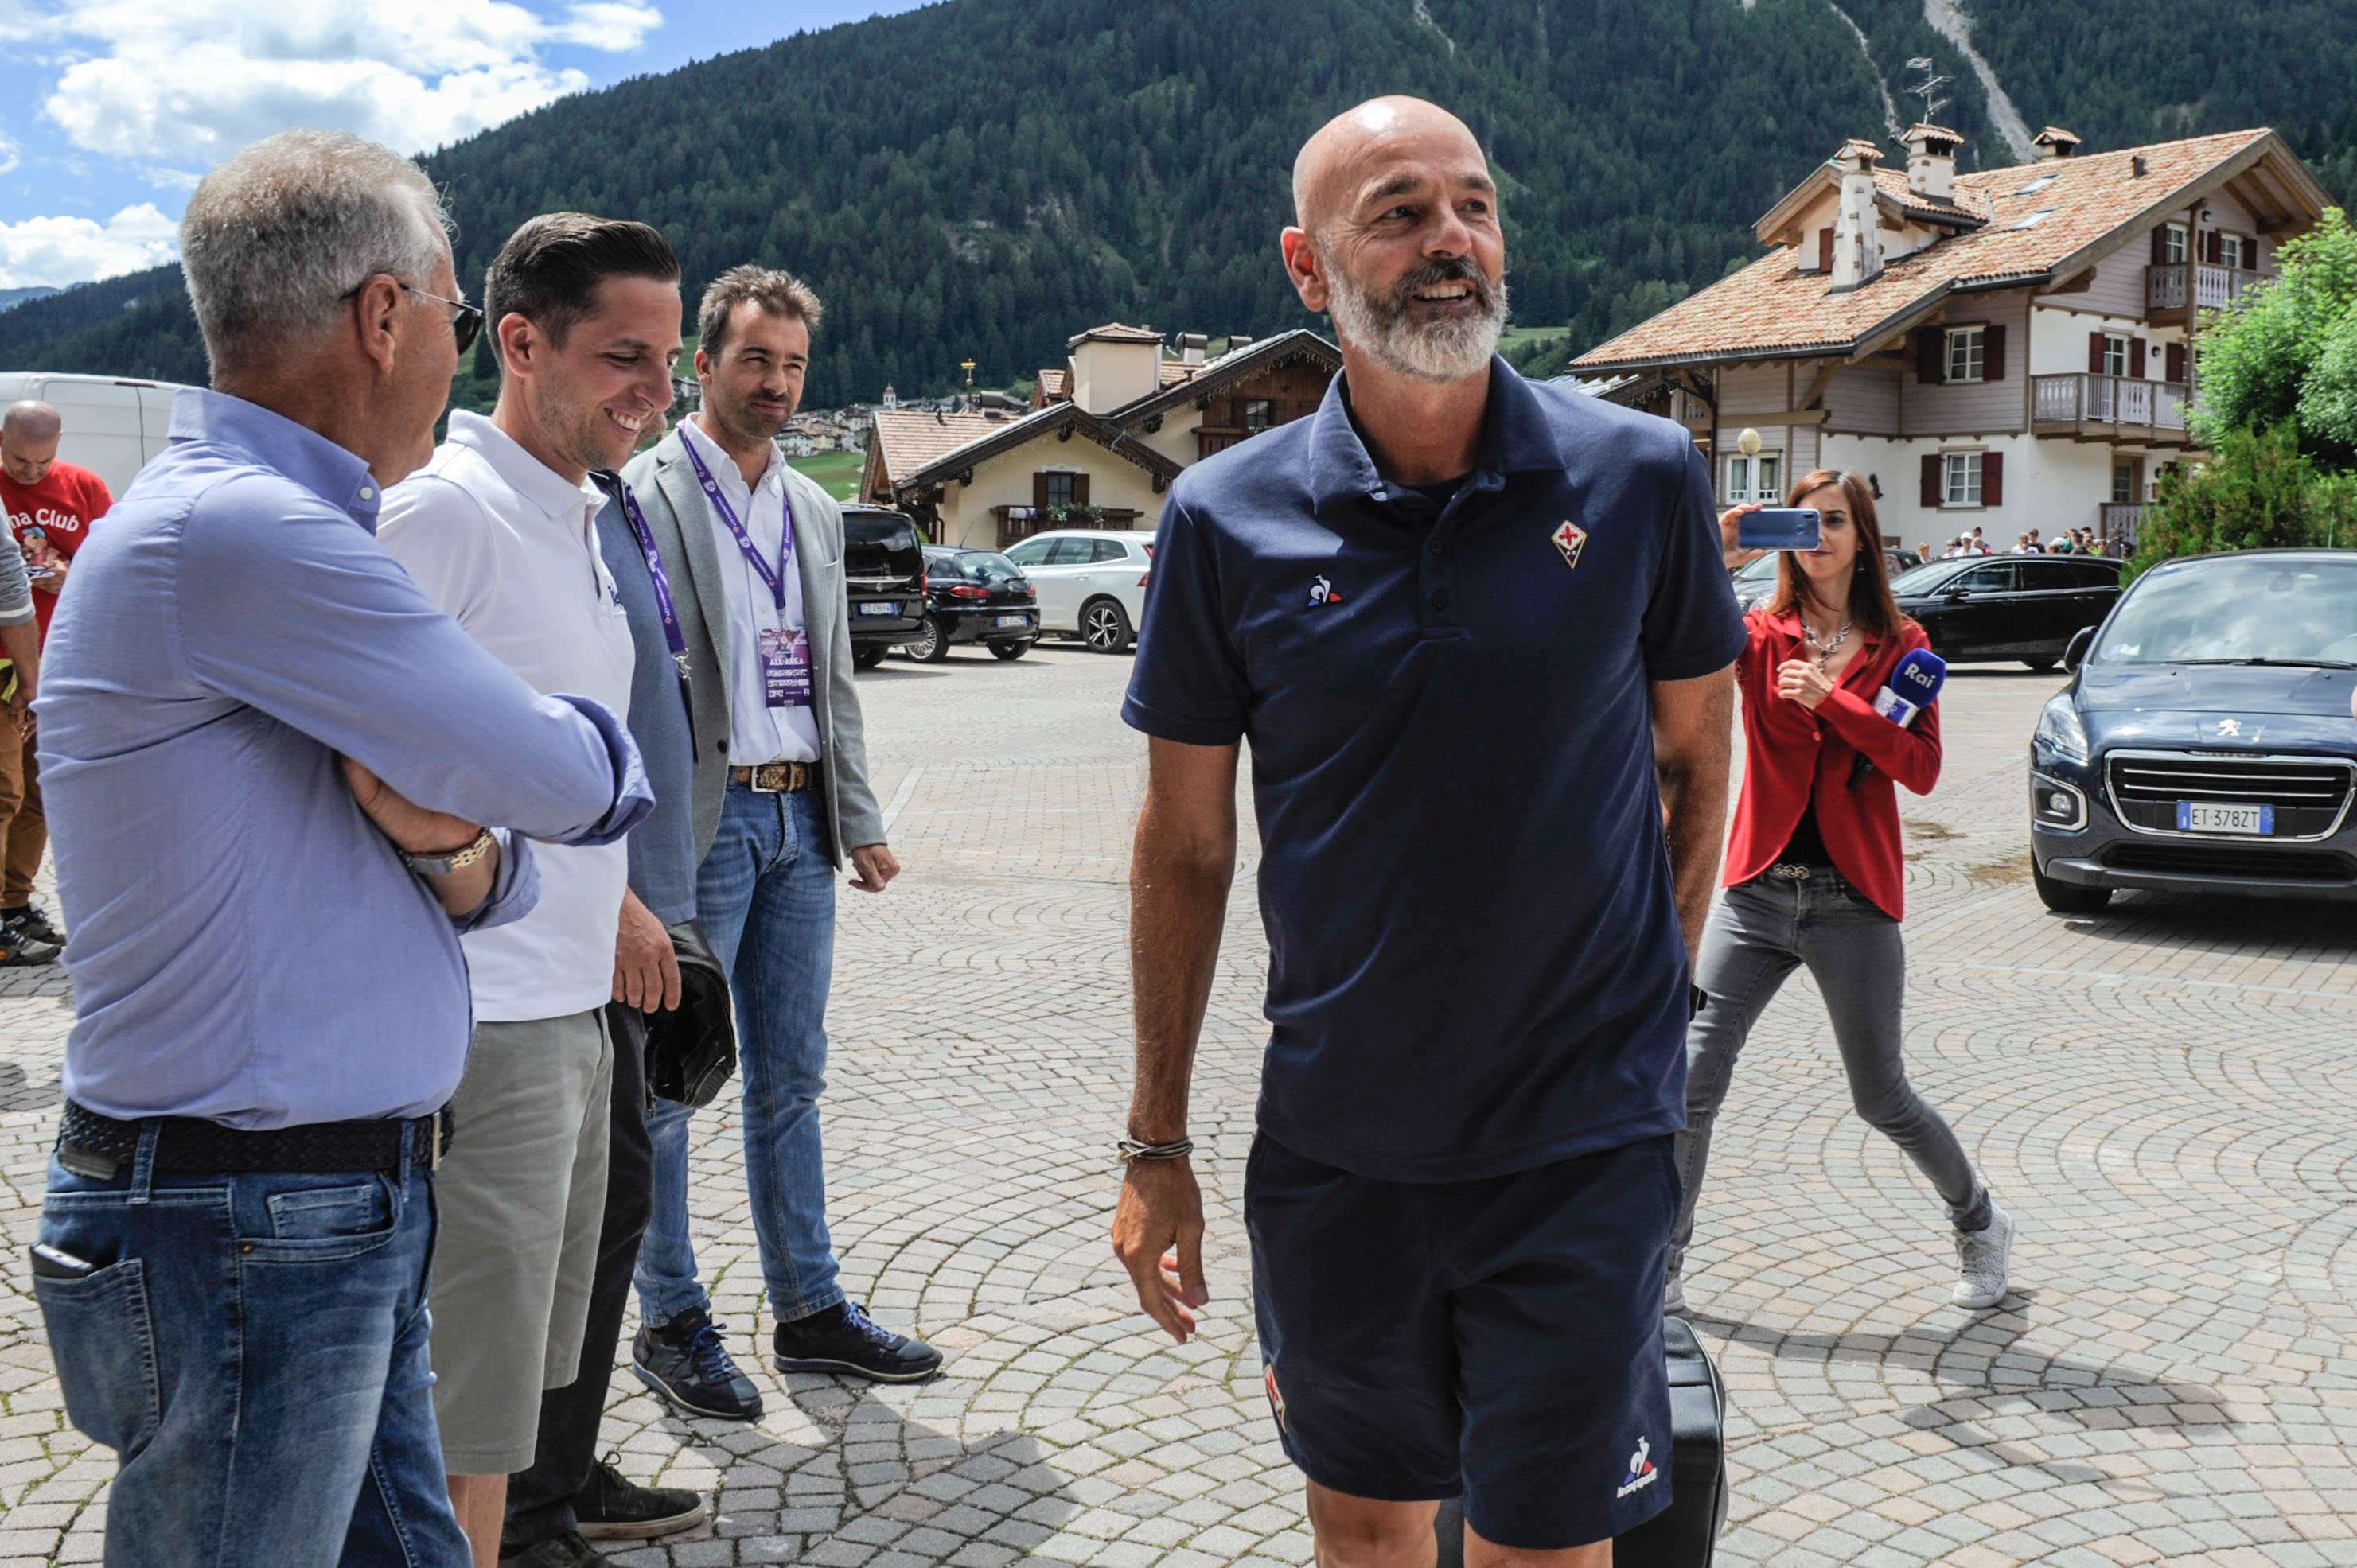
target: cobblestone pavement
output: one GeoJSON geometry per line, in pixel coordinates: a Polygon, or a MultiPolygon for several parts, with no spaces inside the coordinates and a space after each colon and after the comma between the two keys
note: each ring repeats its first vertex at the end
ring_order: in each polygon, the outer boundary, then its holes
{"type": "MultiPolygon", "coordinates": [[[[1944,1305],[1953,1268],[1937,1199],[1889,1146],[1850,1114],[1822,1011],[1804,978],[1788,986],[1754,1039],[1722,1121],[1688,1288],[1730,1387],[1734,1504],[1722,1563],[2357,1564],[2357,1208],[2349,1203],[2357,1110],[2357,916],[2342,908],[2130,896],[2095,919],[2048,916],[2027,885],[2021,747],[2055,677],[1964,668],[1947,687],[1950,766],[1936,795],[1904,807],[1911,845],[1908,1043],[1918,1082],[1956,1124],[2021,1226],[2015,1297],[1977,1317],[1944,1305]]],[[[674,1417],[623,1378],[606,1430],[630,1475],[718,1492],[712,1525],[618,1560],[649,1566],[800,1562],[849,1568],[993,1567],[1024,1555],[1118,1568],[1308,1562],[1300,1488],[1272,1438],[1252,1341],[1238,1206],[1254,1081],[1264,955],[1244,869],[1199,1072],[1196,1135],[1207,1144],[1216,1301],[1198,1342],[1174,1348],[1135,1314],[1104,1243],[1128,1058],[1124,877],[1143,746],[1114,718],[1127,660],[1053,649],[1008,665],[964,650],[936,668],[894,662],[861,682],[905,879],[882,898],[843,894],[827,1123],[834,1223],[848,1281],[887,1323],[917,1328],[951,1355],[935,1384],[888,1391],[759,1371],[770,1413],[755,1428],[674,1417]]],[[[34,1228],[69,1004],[54,972],[0,973],[0,1561],[96,1560],[110,1459],[64,1426],[21,1259],[34,1228]]],[[[768,1337],[732,1118],[706,1112],[694,1148],[696,1231],[735,1348],[749,1368],[768,1337]]]]}

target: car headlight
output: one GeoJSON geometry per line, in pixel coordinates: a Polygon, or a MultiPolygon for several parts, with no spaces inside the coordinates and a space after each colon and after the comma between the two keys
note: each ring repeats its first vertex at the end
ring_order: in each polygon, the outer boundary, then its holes
{"type": "Polygon", "coordinates": [[[2036,728],[2034,745],[2064,760],[2083,764],[2089,760],[2090,751],[2084,729],[2069,692],[2058,693],[2046,705],[2036,728]]]}

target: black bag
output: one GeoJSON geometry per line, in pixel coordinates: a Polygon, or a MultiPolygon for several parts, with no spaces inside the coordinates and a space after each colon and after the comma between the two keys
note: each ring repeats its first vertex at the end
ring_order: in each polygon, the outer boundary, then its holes
{"type": "MultiPolygon", "coordinates": [[[[1724,1393],[1717,1370],[1685,1319],[1668,1316],[1663,1324],[1674,1444],[1668,1468],[1673,1498],[1668,1509],[1614,1542],[1613,1568],[1709,1568],[1728,1507],[1723,1434],[1724,1393]]],[[[1439,1568],[1462,1568],[1463,1513],[1460,1498],[1443,1502],[1436,1520],[1439,1568]]]]}
{"type": "Polygon", "coordinates": [[[645,1064],[648,1090],[656,1096],[700,1109],[713,1102],[736,1069],[737,1058],[728,978],[697,925],[692,920],[669,927],[682,981],[682,1003],[678,1009],[648,1013],[645,1064]]]}

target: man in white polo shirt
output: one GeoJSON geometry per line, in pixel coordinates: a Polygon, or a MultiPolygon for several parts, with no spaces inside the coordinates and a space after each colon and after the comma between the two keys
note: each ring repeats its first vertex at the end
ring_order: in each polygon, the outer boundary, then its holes
{"type": "MultiPolygon", "coordinates": [[[[541,903],[522,921],[465,938],[477,1027],[467,1069],[453,1102],[457,1129],[437,1187],[441,1228],[430,1280],[435,1402],[454,1502],[480,1568],[496,1568],[508,1476],[533,1464],[542,1392],[576,1376],[605,1198],[613,1045],[606,1019],[627,895],[626,844],[540,850],[541,903]]],[[[531,220],[508,241],[487,273],[484,301],[503,379],[491,417],[457,411],[430,465],[386,493],[379,535],[429,596],[537,691],[592,697],[619,715],[628,713],[635,654],[622,602],[601,558],[595,520],[607,499],[587,476],[618,467],[671,402],[671,368],[681,349],[677,261],[660,234],[645,225],[561,212],[531,220]]]]}

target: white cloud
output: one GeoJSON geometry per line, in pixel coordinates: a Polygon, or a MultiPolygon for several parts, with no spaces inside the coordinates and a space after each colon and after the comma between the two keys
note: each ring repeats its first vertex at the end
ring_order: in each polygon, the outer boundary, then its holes
{"type": "MultiPolygon", "coordinates": [[[[85,57],[63,69],[44,111],[81,148],[156,166],[202,168],[252,141],[292,125],[337,126],[414,153],[457,140],[588,85],[583,72],[545,64],[543,48],[561,44],[621,53],[637,47],[662,18],[649,0],[576,0],[547,14],[502,0],[71,0],[47,19],[50,36],[84,43],[85,57]]],[[[9,28],[5,0],[0,0],[0,37],[9,28]]]]}
{"type": "Polygon", "coordinates": [[[14,224],[0,223],[0,287],[68,285],[140,270],[174,260],[178,225],[150,202],[123,209],[103,223],[79,217],[37,217],[14,224]]]}

